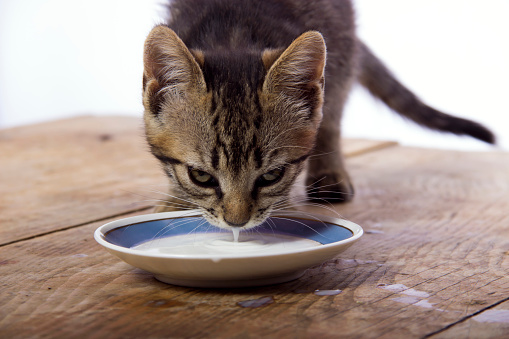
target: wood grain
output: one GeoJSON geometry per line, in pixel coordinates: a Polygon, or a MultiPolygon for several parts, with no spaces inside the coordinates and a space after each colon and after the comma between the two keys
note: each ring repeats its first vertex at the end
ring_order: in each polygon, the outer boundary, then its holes
{"type": "Polygon", "coordinates": [[[342,145],[342,149],[346,158],[356,156],[367,153],[372,152],[386,148],[396,146],[399,144],[394,141],[379,140],[369,139],[356,139],[351,138],[343,140],[342,145]]]}
{"type": "MultiPolygon", "coordinates": [[[[507,338],[509,333],[509,301],[506,301],[494,307],[489,306],[475,314],[464,319],[450,327],[434,335],[433,338],[439,339],[456,338],[507,338]]],[[[484,303],[481,301],[474,300],[473,303],[484,303]]]]}
{"type": "MultiPolygon", "coordinates": [[[[468,153],[396,147],[350,159],[349,164],[357,191],[356,201],[338,208],[342,215],[362,225],[368,233],[359,243],[366,251],[357,253],[356,259],[367,261],[374,260],[384,265],[384,276],[376,283],[389,285],[400,284],[430,294],[425,298],[405,298],[409,295],[395,293],[386,299],[387,307],[379,316],[382,320],[377,324],[377,337],[400,335],[419,336],[425,333],[431,333],[504,299],[509,293],[509,251],[509,217],[505,211],[509,211],[509,157],[507,153],[468,153]],[[393,306],[398,310],[394,314],[390,311],[393,306]]],[[[367,295],[366,301],[372,301],[372,296],[367,295]]],[[[365,330],[358,334],[369,335],[365,330]]]]}
{"type": "Polygon", "coordinates": [[[149,155],[144,140],[140,119],[121,117],[83,117],[31,126],[8,129],[0,131],[0,152],[3,158],[0,173],[3,183],[0,188],[0,244],[96,220],[153,205],[152,201],[146,202],[143,196],[148,190],[165,188],[166,180],[156,161],[149,155]]]}
{"type": "MultiPolygon", "coordinates": [[[[197,338],[239,337],[246,338],[310,338],[382,338],[463,337],[467,330],[491,339],[505,333],[506,323],[483,323],[472,330],[474,318],[491,309],[506,309],[509,292],[509,153],[467,153],[397,147],[390,147],[349,158],[347,163],[356,185],[357,196],[351,203],[332,206],[338,213],[364,227],[366,233],[361,240],[337,258],[310,269],[300,280],[268,287],[221,290],[183,288],[159,283],[148,274],[120,261],[99,247],[92,238],[92,232],[102,223],[92,223],[0,247],[1,304],[0,313],[0,337],[117,338],[197,338]],[[265,298],[273,301],[257,308],[240,307],[239,302],[265,298]],[[312,293],[316,290],[340,289],[343,293],[333,296],[319,296],[312,293]]],[[[103,194],[92,191],[92,201],[104,199],[103,194]]],[[[301,208],[328,213],[332,211],[311,206],[301,208]]],[[[92,204],[90,210],[99,209],[92,204]]]]}
{"type": "MultiPolygon", "coordinates": [[[[87,116],[29,126],[0,130],[0,153],[2,157],[0,195],[0,245],[50,232],[83,224],[155,205],[167,190],[167,180],[158,163],[149,152],[146,143],[141,119],[132,117],[97,117],[87,116]]],[[[392,145],[384,141],[348,140],[344,142],[345,154],[355,155],[392,145]]]]}

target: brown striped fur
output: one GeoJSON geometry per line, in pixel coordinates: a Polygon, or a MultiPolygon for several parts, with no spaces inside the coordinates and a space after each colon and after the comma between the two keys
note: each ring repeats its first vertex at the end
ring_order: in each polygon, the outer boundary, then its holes
{"type": "Polygon", "coordinates": [[[491,133],[480,125],[436,111],[423,104],[391,75],[374,55],[356,38],[352,5],[348,0],[280,0],[268,1],[246,0],[177,0],[170,4],[170,17],[165,25],[156,26],[147,37],[144,54],[143,97],[147,140],[154,155],[160,159],[173,187],[166,207],[158,211],[177,209],[185,205],[200,208],[209,222],[220,227],[253,227],[264,221],[276,204],[286,199],[298,175],[307,166],[307,183],[310,197],[336,202],[351,200],[353,188],[343,164],[340,148],[340,122],[342,109],[352,83],[356,77],[375,95],[401,114],[427,127],[459,134],[468,134],[488,142],[494,142],[491,133]]]}

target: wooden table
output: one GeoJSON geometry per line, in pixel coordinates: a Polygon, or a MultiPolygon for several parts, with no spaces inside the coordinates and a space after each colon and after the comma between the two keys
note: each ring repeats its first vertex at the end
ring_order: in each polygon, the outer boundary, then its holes
{"type": "Polygon", "coordinates": [[[149,274],[126,264],[108,253],[93,240],[93,230],[110,220],[150,212],[158,191],[165,191],[166,180],[156,161],[148,153],[139,119],[124,117],[84,117],[0,131],[0,338],[395,338],[484,338],[509,337],[509,153],[471,153],[402,147],[390,142],[346,140],[347,165],[356,185],[356,197],[352,203],[334,206],[344,217],[362,225],[366,233],[362,239],[336,259],[310,269],[302,278],[292,282],[266,287],[235,289],[200,289],[171,286],[158,282],[149,274]],[[258,307],[241,307],[242,301],[265,298],[268,302],[258,307]],[[342,293],[330,296],[318,296],[313,291],[339,289],[342,293]]]}

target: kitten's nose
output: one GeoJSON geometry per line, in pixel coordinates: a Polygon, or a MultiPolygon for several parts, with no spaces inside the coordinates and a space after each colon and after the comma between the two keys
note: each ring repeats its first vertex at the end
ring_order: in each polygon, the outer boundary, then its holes
{"type": "Polygon", "coordinates": [[[242,190],[234,191],[226,192],[225,196],[223,200],[222,211],[222,216],[224,221],[228,226],[237,228],[245,226],[251,218],[252,202],[246,197],[249,196],[249,192],[246,192],[242,190]]]}
{"type": "Polygon", "coordinates": [[[248,220],[244,221],[245,222],[238,223],[232,222],[225,218],[224,217],[224,221],[227,222],[225,223],[232,227],[241,227],[247,224],[248,220]]]}

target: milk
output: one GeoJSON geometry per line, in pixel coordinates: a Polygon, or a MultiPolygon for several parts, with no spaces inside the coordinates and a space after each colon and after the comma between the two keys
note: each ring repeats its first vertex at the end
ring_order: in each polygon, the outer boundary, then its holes
{"type": "Polygon", "coordinates": [[[189,256],[232,257],[246,257],[260,255],[268,255],[295,251],[318,246],[322,244],[313,240],[287,235],[267,233],[266,234],[254,232],[252,233],[243,232],[241,241],[239,241],[239,229],[233,229],[233,242],[231,233],[204,233],[186,234],[163,238],[156,239],[145,242],[132,248],[132,249],[144,251],[151,254],[161,254],[170,255],[189,256]]]}

